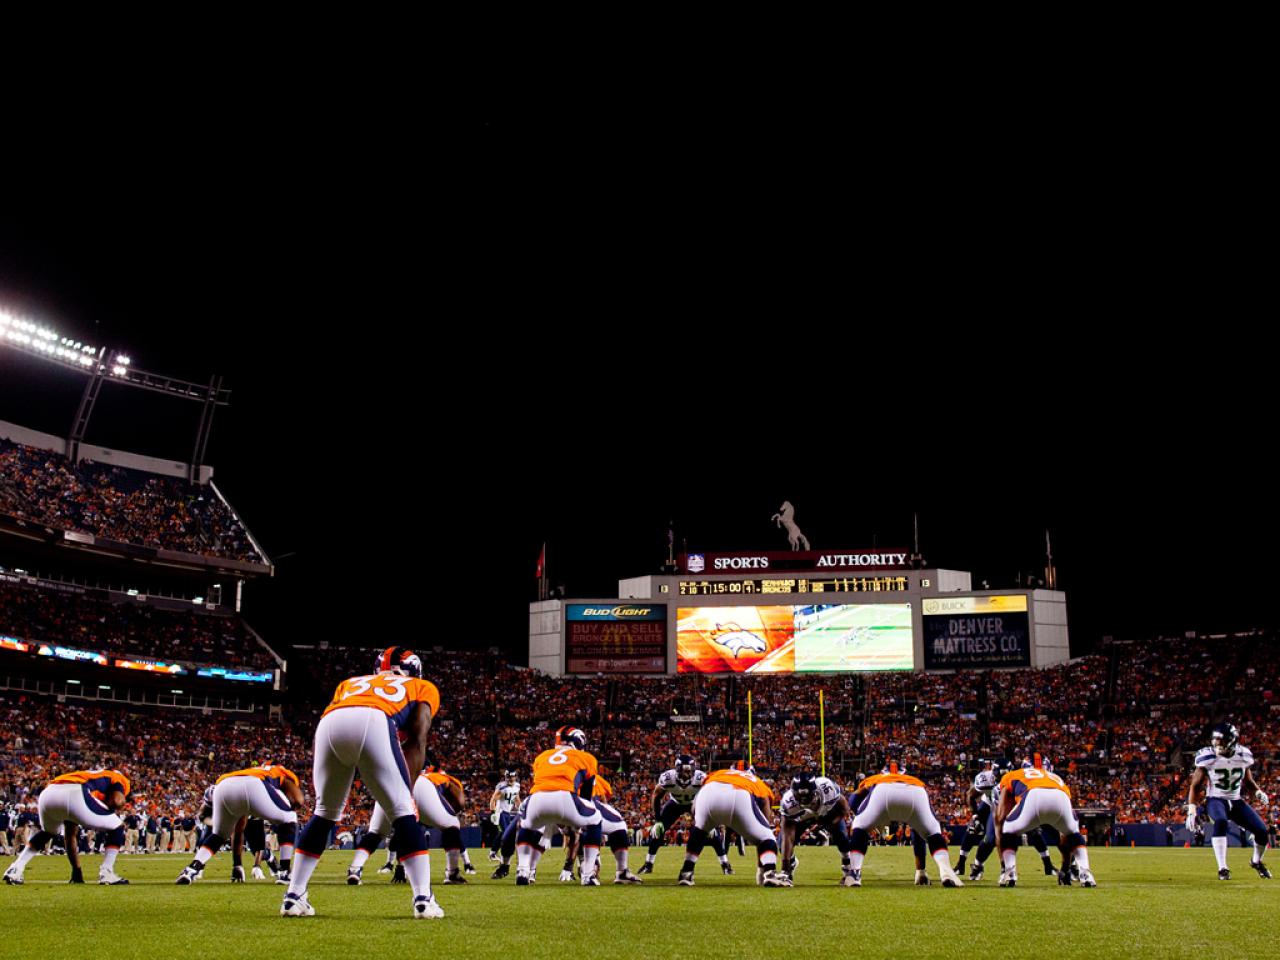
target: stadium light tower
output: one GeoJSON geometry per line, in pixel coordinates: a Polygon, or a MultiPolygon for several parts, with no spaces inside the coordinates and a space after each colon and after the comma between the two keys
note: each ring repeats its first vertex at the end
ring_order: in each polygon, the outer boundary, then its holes
{"type": "Polygon", "coordinates": [[[189,468],[189,479],[195,483],[204,458],[216,408],[229,406],[231,390],[222,388],[222,377],[214,375],[206,385],[155,374],[134,367],[129,354],[87,344],[64,336],[45,325],[33,322],[0,307],[0,346],[54,363],[88,378],[67,441],[66,456],[75,462],[103,383],[114,383],[199,403],[203,406],[189,468]]]}

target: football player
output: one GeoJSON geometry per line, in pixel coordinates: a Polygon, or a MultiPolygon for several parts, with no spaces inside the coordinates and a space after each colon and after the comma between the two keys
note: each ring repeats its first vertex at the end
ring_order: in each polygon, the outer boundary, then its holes
{"type": "MultiPolygon", "coordinates": [[[[652,814],[656,821],[651,829],[645,863],[638,869],[640,874],[652,873],[665,834],[683,814],[691,813],[693,801],[705,782],[707,774],[699,769],[696,760],[690,755],[682,754],[676,758],[674,765],[659,776],[651,798],[652,814]]],[[[721,830],[715,830],[709,838],[725,875],[734,873],[727,855],[727,850],[721,830]]]]}
{"type": "Polygon", "coordinates": [[[1051,765],[1036,752],[1029,766],[1007,772],[1000,781],[1000,798],[995,814],[996,834],[1002,860],[1001,887],[1014,887],[1017,880],[1016,851],[1021,833],[1035,834],[1040,827],[1047,826],[1058,832],[1062,866],[1058,874],[1059,884],[1070,886],[1072,879],[1072,859],[1078,870],[1081,887],[1096,887],[1096,882],[1091,872],[1086,844],[1073,811],[1070,791],[1061,777],[1053,773],[1051,765]]]}
{"type": "Polygon", "coordinates": [[[855,813],[850,841],[849,865],[841,882],[843,886],[861,887],[861,869],[870,839],[869,831],[893,822],[906,823],[913,831],[916,854],[916,884],[926,883],[924,850],[926,846],[937,866],[942,886],[952,888],[964,886],[951,866],[947,846],[936,817],[932,811],[924,782],[900,771],[896,762],[890,761],[880,773],[863,779],[849,802],[855,813]]]}
{"type": "Polygon", "coordinates": [[[630,871],[628,864],[630,837],[624,817],[609,801],[613,799],[614,791],[611,785],[602,774],[598,773],[595,780],[593,801],[602,818],[602,834],[615,858],[616,864],[614,884],[639,884],[643,882],[638,876],[630,871]]]}
{"type": "MultiPolygon", "coordinates": [[[[991,813],[986,817],[985,830],[971,869],[969,879],[975,881],[982,880],[984,873],[984,866],[991,853],[997,849],[994,815],[994,810],[998,807],[1001,794],[999,780],[1002,775],[998,764],[993,764],[993,773],[997,782],[990,792],[989,804],[991,813]]],[[[1036,828],[1027,833],[1028,841],[1042,859],[1043,872],[1047,876],[1055,876],[1057,871],[1053,867],[1044,834],[1044,828],[1036,828]]],[[[956,868],[958,874],[963,871],[964,858],[963,853],[956,868]]],[[[1021,761],[1024,769],[1034,765],[1029,757],[1021,761]]],[[[969,842],[971,833],[967,832],[964,842],[969,842]]]]}
{"type": "Polygon", "coordinates": [[[489,807],[492,814],[492,824],[494,828],[490,846],[490,859],[496,861],[501,840],[511,821],[515,819],[517,809],[520,805],[521,786],[516,770],[508,768],[503,771],[503,777],[495,787],[490,799],[489,807]]]}
{"type": "Polygon", "coordinates": [[[1230,880],[1227,857],[1229,823],[1234,822],[1253,835],[1254,855],[1249,865],[1264,879],[1271,879],[1271,873],[1263,862],[1268,836],[1267,828],[1258,814],[1242,797],[1242,790],[1247,790],[1261,806],[1267,806],[1269,798],[1259,787],[1252,775],[1253,756],[1249,748],[1240,745],[1237,727],[1228,723],[1219,723],[1212,728],[1210,745],[1197,753],[1194,772],[1189,786],[1187,800],[1187,830],[1194,832],[1198,809],[1197,804],[1201,793],[1207,793],[1206,813],[1213,824],[1212,845],[1219,869],[1219,880],[1230,880]]]}
{"type": "Polygon", "coordinates": [[[130,782],[124,774],[114,768],[88,771],[75,771],[58,776],[45,787],[38,799],[40,830],[33,835],[3,877],[5,884],[23,884],[26,865],[53,840],[59,828],[64,828],[63,841],[72,869],[70,883],[84,883],[79,856],[79,835],[81,829],[107,831],[107,836],[98,882],[104,885],[123,885],[129,882],[114,872],[114,863],[124,843],[124,824],[118,813],[127,801],[131,790],[130,782]]]}
{"type": "Polygon", "coordinates": [[[422,678],[422,661],[409,649],[392,645],[379,656],[374,674],[349,678],[340,683],[316,728],[314,752],[315,812],[298,837],[293,875],[281,907],[282,916],[312,916],[315,912],[307,897],[307,885],[347,804],[356,769],[374,797],[392,819],[392,842],[405,868],[413,895],[414,919],[439,919],[445,914],[431,892],[428,847],[417,817],[412,790],[413,772],[423,770],[427,736],[441,703],[437,686],[422,678]]]}
{"type": "Polygon", "coordinates": [[[575,726],[562,726],[556,731],[554,748],[541,752],[534,761],[533,782],[517,836],[517,885],[528,885],[530,876],[542,854],[541,844],[546,826],[561,825],[584,830],[582,839],[584,854],[582,873],[582,885],[599,885],[594,876],[602,835],[602,816],[592,801],[598,766],[596,758],[586,750],[587,735],[575,726]]]}
{"type": "Polygon", "coordinates": [[[719,825],[730,828],[756,845],[758,854],[757,883],[767,887],[788,887],[793,884],[786,873],[777,869],[778,847],[771,820],[771,805],[774,799],[773,791],[755,774],[753,769],[740,762],[738,766],[715,771],[707,775],[692,804],[692,825],[687,843],[685,860],[678,877],[678,885],[693,886],[696,863],[711,831],[719,825]]]}
{"type": "Polygon", "coordinates": [[[269,764],[223,774],[215,782],[212,797],[213,818],[211,830],[204,838],[191,863],[185,866],[175,882],[180,885],[189,885],[199,877],[208,861],[218,852],[227,840],[238,840],[233,846],[232,883],[243,883],[245,879],[242,857],[245,823],[250,816],[273,822],[281,839],[281,872],[287,880],[296,832],[297,813],[304,801],[298,776],[282,766],[269,764]]]}
{"type": "Polygon", "coordinates": [[[795,862],[794,849],[811,826],[826,830],[842,855],[842,864],[847,870],[849,855],[852,849],[850,839],[845,827],[845,820],[851,814],[848,802],[837,785],[827,777],[802,772],[793,778],[789,788],[784,793],[780,804],[781,824],[781,856],[783,868],[788,876],[794,879],[795,862]]]}
{"type": "MultiPolygon", "coordinates": [[[[964,873],[968,852],[985,837],[989,821],[994,810],[993,792],[997,787],[1000,779],[996,763],[991,760],[980,760],[980,770],[976,775],[967,793],[967,805],[974,815],[962,840],[960,856],[954,868],[958,876],[964,873]]],[[[983,872],[981,863],[974,863],[974,873],[968,878],[972,880],[980,880],[983,872]]]]}

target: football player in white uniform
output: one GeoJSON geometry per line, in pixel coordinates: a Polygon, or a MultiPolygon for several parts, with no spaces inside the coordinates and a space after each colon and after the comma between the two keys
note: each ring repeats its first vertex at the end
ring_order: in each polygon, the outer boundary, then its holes
{"type": "MultiPolygon", "coordinates": [[[[960,856],[954,868],[957,874],[963,875],[968,852],[982,841],[987,832],[987,826],[996,805],[993,795],[998,786],[1000,776],[996,762],[991,760],[980,760],[980,769],[967,792],[967,805],[974,815],[962,840],[960,856]]],[[[979,880],[983,872],[982,863],[976,862],[969,880],[979,880]]]]}
{"type": "Polygon", "coordinates": [[[516,817],[516,812],[520,805],[521,786],[516,770],[508,768],[503,771],[503,777],[496,786],[490,799],[491,821],[494,828],[489,856],[492,861],[498,861],[498,852],[502,838],[508,826],[516,817]]]}
{"type": "Polygon", "coordinates": [[[1242,789],[1247,791],[1263,806],[1268,805],[1268,795],[1260,789],[1249,769],[1254,763],[1252,752],[1238,743],[1238,728],[1228,723],[1218,723],[1212,730],[1210,745],[1197,753],[1195,760],[1195,770],[1189,786],[1187,801],[1187,830],[1194,832],[1198,811],[1197,802],[1201,792],[1207,793],[1206,813],[1213,824],[1212,845],[1219,869],[1219,880],[1230,880],[1227,857],[1229,823],[1233,822],[1253,834],[1254,855],[1249,865],[1264,879],[1271,879],[1271,873],[1263,862],[1268,837],[1267,828],[1259,815],[1241,796],[1242,789]]]}
{"type": "Polygon", "coordinates": [[[784,792],[780,805],[781,821],[781,860],[785,873],[793,879],[796,865],[794,849],[809,828],[816,826],[829,832],[835,845],[842,855],[842,866],[847,874],[852,845],[844,822],[851,814],[847,800],[837,785],[827,777],[803,773],[794,777],[788,790],[784,792]]]}
{"type": "MultiPolygon", "coordinates": [[[[639,869],[638,874],[649,874],[653,872],[655,862],[666,832],[685,814],[691,814],[693,801],[704,785],[707,774],[698,768],[696,760],[690,755],[682,754],[677,757],[674,766],[660,775],[651,798],[652,813],[657,822],[652,826],[645,862],[639,869]]],[[[733,874],[727,855],[727,846],[721,831],[717,830],[708,837],[719,860],[723,874],[733,874]]]]}

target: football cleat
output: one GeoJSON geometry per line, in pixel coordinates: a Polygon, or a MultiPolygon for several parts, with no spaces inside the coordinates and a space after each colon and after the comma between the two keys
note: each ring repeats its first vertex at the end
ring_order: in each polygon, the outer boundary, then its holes
{"type": "Polygon", "coordinates": [[[792,887],[792,880],[785,873],[775,870],[771,870],[765,873],[762,883],[763,887],[792,887]]]}
{"type": "Polygon", "coordinates": [[[301,894],[292,894],[286,893],[281,906],[281,916],[290,917],[307,917],[315,915],[315,910],[309,903],[305,892],[301,894]]]}
{"type": "Polygon", "coordinates": [[[255,865],[252,869],[251,875],[254,880],[266,880],[266,875],[260,866],[255,865]]]}
{"type": "Polygon", "coordinates": [[[984,865],[975,861],[971,866],[968,879],[972,882],[975,881],[982,881],[984,874],[984,865]]]}
{"type": "Polygon", "coordinates": [[[998,885],[1001,887],[1015,887],[1017,883],[1017,876],[1016,869],[1012,870],[1004,869],[1001,874],[998,885]]]}
{"type": "Polygon", "coordinates": [[[114,871],[106,870],[100,870],[97,882],[101,885],[128,885],[128,879],[119,876],[114,871]]]}
{"type": "Polygon", "coordinates": [[[1080,872],[1079,876],[1080,886],[1087,888],[1095,888],[1097,884],[1090,870],[1082,870],[1080,872]]]}
{"type": "Polygon", "coordinates": [[[464,873],[468,875],[477,875],[478,872],[474,866],[471,863],[467,862],[464,865],[464,873]]]}
{"type": "Polygon", "coordinates": [[[1056,875],[1058,884],[1064,886],[1071,886],[1073,878],[1068,870],[1065,869],[1058,871],[1056,875]]]}
{"type": "MultiPolygon", "coordinates": [[[[584,877],[581,882],[581,886],[600,886],[600,882],[596,876],[591,876],[589,877],[584,877]]],[[[572,874],[570,874],[570,879],[572,879],[572,874]]]]}
{"type": "Polygon", "coordinates": [[[444,917],[444,911],[432,895],[416,896],[413,903],[413,919],[440,919],[444,917]]]}
{"type": "Polygon", "coordinates": [[[510,864],[500,863],[491,875],[491,880],[499,880],[505,878],[509,875],[510,869],[510,864]]]}
{"type": "Polygon", "coordinates": [[[915,870],[914,885],[921,886],[927,886],[930,882],[926,872],[923,870],[915,870]]]}
{"type": "Polygon", "coordinates": [[[614,880],[614,884],[642,884],[643,882],[637,875],[628,870],[616,872],[614,880]]]}
{"type": "Polygon", "coordinates": [[[391,873],[394,869],[394,865],[392,862],[388,861],[381,866],[378,870],[378,874],[391,873]]]}
{"type": "Polygon", "coordinates": [[[860,869],[850,869],[846,871],[841,881],[841,885],[845,887],[861,887],[861,870],[860,869]]]}
{"type": "Polygon", "coordinates": [[[1231,876],[1229,868],[1221,868],[1218,872],[1218,880],[1229,880],[1231,876]]]}
{"type": "Polygon", "coordinates": [[[362,884],[362,867],[349,867],[347,873],[346,881],[348,885],[357,886],[362,884]]]}
{"type": "Polygon", "coordinates": [[[732,866],[727,860],[720,863],[723,875],[733,875],[734,871],[732,866]]]}
{"type": "Polygon", "coordinates": [[[233,866],[230,879],[232,883],[244,883],[246,878],[245,872],[243,866],[233,866]]]}
{"type": "Polygon", "coordinates": [[[643,875],[648,874],[652,874],[654,865],[652,861],[647,861],[643,864],[642,864],[638,871],[638,874],[643,875]]]}
{"type": "Polygon", "coordinates": [[[22,885],[24,881],[23,873],[15,865],[9,867],[5,872],[3,876],[3,882],[8,885],[22,885]]]}
{"type": "Polygon", "coordinates": [[[465,884],[468,882],[460,871],[454,870],[446,873],[443,883],[447,885],[465,884]]]}
{"type": "Polygon", "coordinates": [[[291,879],[289,872],[285,871],[276,873],[274,881],[276,885],[287,885],[290,883],[291,879]]]}
{"type": "Polygon", "coordinates": [[[178,885],[189,885],[195,882],[202,871],[198,868],[188,865],[180,873],[175,882],[178,885]]]}
{"type": "Polygon", "coordinates": [[[945,888],[959,888],[963,887],[963,881],[953,872],[948,875],[941,878],[941,885],[945,888]]]}
{"type": "Polygon", "coordinates": [[[517,873],[516,880],[516,885],[521,886],[525,886],[529,885],[530,881],[527,875],[522,873],[517,873]]]}
{"type": "Polygon", "coordinates": [[[1262,861],[1251,861],[1250,866],[1258,872],[1261,879],[1272,879],[1272,874],[1262,861]]]}
{"type": "Polygon", "coordinates": [[[694,886],[694,876],[692,871],[682,871],[678,877],[677,884],[683,886],[694,886]]]}
{"type": "Polygon", "coordinates": [[[1042,857],[1042,861],[1044,872],[1046,876],[1054,876],[1057,872],[1053,866],[1050,857],[1042,857]]]}
{"type": "Polygon", "coordinates": [[[494,850],[490,850],[488,854],[488,858],[490,862],[496,863],[500,862],[500,858],[498,853],[494,850]]]}

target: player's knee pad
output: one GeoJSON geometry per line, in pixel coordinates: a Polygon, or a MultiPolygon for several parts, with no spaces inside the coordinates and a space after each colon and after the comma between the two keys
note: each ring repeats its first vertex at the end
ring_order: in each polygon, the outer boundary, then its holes
{"type": "Polygon", "coordinates": [[[524,828],[520,828],[516,835],[516,843],[521,845],[532,846],[538,846],[542,838],[542,834],[538,831],[524,828]]]}
{"type": "Polygon", "coordinates": [[[598,823],[585,827],[582,833],[582,842],[584,846],[591,846],[598,847],[601,845],[603,838],[602,826],[598,823]]]}
{"type": "Polygon", "coordinates": [[[322,856],[335,822],[319,816],[313,816],[302,830],[297,843],[298,851],[316,857],[322,856]]]}
{"type": "Polygon", "coordinates": [[[383,838],[376,833],[368,830],[356,846],[357,849],[363,850],[370,854],[376,851],[381,844],[383,838]]]}
{"type": "Polygon", "coordinates": [[[280,824],[276,829],[278,843],[282,845],[289,844],[294,844],[297,833],[297,822],[280,824]]]}
{"type": "Polygon", "coordinates": [[[947,842],[940,832],[932,835],[927,838],[926,843],[928,850],[930,854],[936,853],[940,850],[947,850],[947,842]]]}
{"type": "Polygon", "coordinates": [[[125,834],[124,827],[120,826],[106,833],[104,846],[111,847],[122,848],[125,843],[125,834]]]}
{"type": "Polygon", "coordinates": [[[869,834],[865,829],[856,827],[851,831],[850,838],[850,851],[865,854],[869,846],[869,834]]]}
{"type": "Polygon", "coordinates": [[[449,827],[443,829],[441,833],[441,846],[447,851],[457,851],[462,849],[462,843],[460,827],[449,827]]]}
{"type": "Polygon", "coordinates": [[[610,850],[615,852],[628,849],[630,845],[628,831],[624,829],[619,829],[610,833],[607,838],[607,842],[610,850]]]}
{"type": "Polygon", "coordinates": [[[209,849],[211,853],[216,854],[222,847],[226,843],[225,839],[218,836],[210,830],[205,840],[200,846],[209,849]]]}
{"type": "Polygon", "coordinates": [[[705,846],[707,841],[707,832],[695,826],[690,828],[688,840],[686,846],[687,852],[694,854],[699,854],[705,846]]]}
{"type": "Polygon", "coordinates": [[[392,847],[401,858],[429,849],[425,832],[415,816],[411,814],[400,817],[393,821],[392,828],[392,847]]]}

